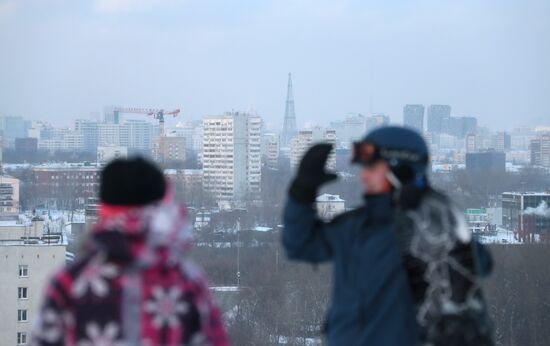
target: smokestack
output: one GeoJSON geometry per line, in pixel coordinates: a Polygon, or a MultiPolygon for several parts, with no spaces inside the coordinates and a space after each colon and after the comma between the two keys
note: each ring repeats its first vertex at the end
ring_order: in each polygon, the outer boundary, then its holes
{"type": "Polygon", "coordinates": [[[550,209],[547,204],[546,201],[541,201],[537,207],[536,208],[530,207],[529,207],[524,210],[524,214],[527,215],[533,215],[547,218],[550,217],[550,209]]]}

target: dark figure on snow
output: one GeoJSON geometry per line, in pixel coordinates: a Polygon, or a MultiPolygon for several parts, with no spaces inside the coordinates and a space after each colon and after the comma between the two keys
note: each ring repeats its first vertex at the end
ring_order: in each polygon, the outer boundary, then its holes
{"type": "Polygon", "coordinates": [[[290,188],[284,215],[283,243],[290,258],[316,263],[327,261],[334,261],[332,302],[328,313],[326,329],[329,345],[409,346],[492,345],[491,331],[477,278],[489,274],[491,267],[490,256],[483,246],[472,240],[461,214],[444,195],[433,190],[428,184],[427,173],[429,158],[427,146],[419,134],[406,128],[389,126],[372,131],[361,141],[354,144],[353,162],[362,166],[359,176],[364,192],[364,206],[335,217],[330,223],[321,222],[314,208],[315,197],[320,186],[337,178],[335,174],[324,171],[331,146],[327,144],[314,145],[304,156],[290,188]]]}
{"type": "Polygon", "coordinates": [[[105,167],[101,175],[99,220],[83,247],[86,253],[80,259],[55,275],[46,291],[45,298],[33,336],[32,344],[44,346],[79,345],[221,345],[228,344],[218,308],[213,304],[204,276],[186,257],[191,243],[190,224],[184,208],[174,203],[170,191],[161,171],[149,162],[137,158],[113,161],[105,167]]]}

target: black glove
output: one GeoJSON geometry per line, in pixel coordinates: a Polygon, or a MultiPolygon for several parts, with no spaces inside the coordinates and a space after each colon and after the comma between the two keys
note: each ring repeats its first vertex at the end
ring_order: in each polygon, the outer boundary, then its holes
{"type": "Polygon", "coordinates": [[[325,165],[331,150],[332,150],[332,145],[327,143],[313,145],[305,154],[300,163],[297,174],[290,187],[289,192],[289,196],[297,202],[302,203],[313,203],[316,197],[317,191],[321,185],[331,181],[337,179],[337,175],[333,173],[329,173],[325,171],[325,165]]]}

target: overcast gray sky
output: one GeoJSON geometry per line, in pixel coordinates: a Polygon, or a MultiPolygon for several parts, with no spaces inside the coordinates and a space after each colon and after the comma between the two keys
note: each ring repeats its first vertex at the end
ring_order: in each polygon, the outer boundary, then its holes
{"type": "Polygon", "coordinates": [[[204,115],[253,108],[269,122],[283,122],[287,72],[293,72],[296,111],[299,125],[305,122],[327,123],[350,112],[382,112],[401,122],[403,105],[407,103],[442,103],[452,105],[454,115],[476,115],[482,124],[498,128],[550,122],[550,0],[424,1],[400,0],[370,1],[284,0],[263,1],[161,0],[0,0],[0,114],[20,115],[32,119],[47,119],[58,124],[102,110],[103,106],[112,104],[183,109],[184,117],[198,119],[204,115]]]}

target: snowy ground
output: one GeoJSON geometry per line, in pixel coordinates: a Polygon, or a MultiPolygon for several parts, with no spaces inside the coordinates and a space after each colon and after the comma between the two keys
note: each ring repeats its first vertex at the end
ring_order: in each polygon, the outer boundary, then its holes
{"type": "Polygon", "coordinates": [[[514,236],[514,232],[501,228],[497,228],[497,234],[493,236],[479,236],[478,240],[479,239],[481,243],[488,244],[520,244],[522,243],[517,240],[516,240],[514,236]]]}
{"type": "Polygon", "coordinates": [[[85,223],[85,217],[84,210],[67,211],[65,210],[50,210],[36,209],[34,215],[29,212],[20,215],[19,219],[24,222],[30,222],[33,216],[38,216],[44,220],[45,232],[58,233],[62,233],[65,244],[71,237],[71,223],[85,223]]]}

